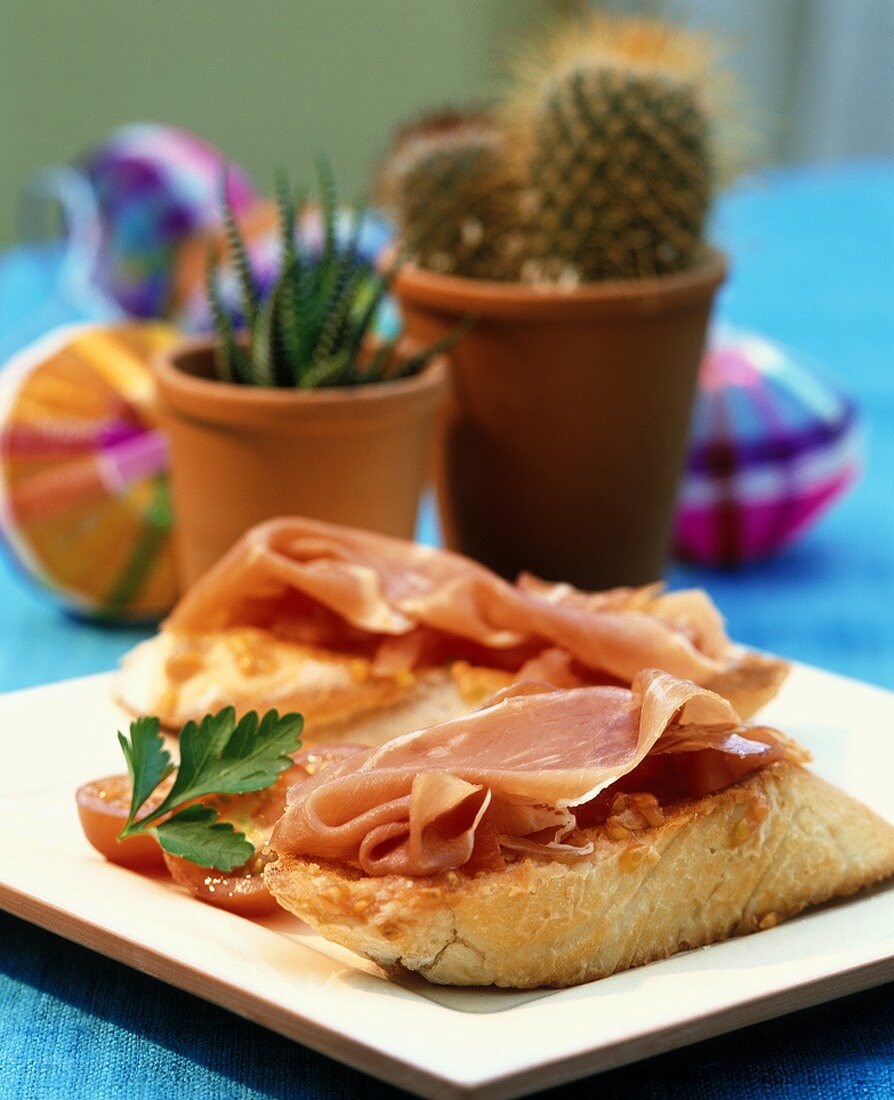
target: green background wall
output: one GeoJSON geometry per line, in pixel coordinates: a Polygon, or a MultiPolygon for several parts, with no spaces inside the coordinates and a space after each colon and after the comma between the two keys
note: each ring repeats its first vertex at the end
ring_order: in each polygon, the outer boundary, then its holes
{"type": "Polygon", "coordinates": [[[546,0],[0,0],[0,129],[5,147],[0,163],[0,241],[14,238],[17,197],[28,176],[39,167],[67,162],[117,124],[138,120],[162,120],[193,129],[250,171],[261,188],[270,185],[275,167],[286,166],[296,179],[309,168],[316,151],[326,150],[350,198],[365,185],[395,123],[420,109],[487,96],[495,87],[508,44],[524,29],[560,4],[546,0]]]}

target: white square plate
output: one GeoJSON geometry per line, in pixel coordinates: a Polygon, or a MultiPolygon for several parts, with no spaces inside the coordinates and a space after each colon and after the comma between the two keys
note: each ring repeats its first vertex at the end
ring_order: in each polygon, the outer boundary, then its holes
{"type": "MultiPolygon", "coordinates": [[[[570,990],[523,993],[445,989],[414,981],[395,985],[371,964],[327,943],[286,913],[255,923],[198,903],[161,878],[146,878],[104,862],[86,843],[78,825],[73,792],[84,781],[124,769],[114,733],[127,721],[110,701],[108,676],[96,676],[0,697],[0,718],[6,765],[0,780],[0,907],[197,995],[379,1077],[432,1098],[517,1096],[894,979],[894,886],[884,886],[850,901],[823,907],[771,930],[712,946],[570,990]]],[[[894,694],[801,666],[763,716],[812,749],[817,771],[894,821],[894,694]]]]}

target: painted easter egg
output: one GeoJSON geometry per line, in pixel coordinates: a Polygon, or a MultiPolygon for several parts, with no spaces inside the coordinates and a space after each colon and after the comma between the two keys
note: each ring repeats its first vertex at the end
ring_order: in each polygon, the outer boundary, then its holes
{"type": "Polygon", "coordinates": [[[185,130],[165,125],[144,122],[116,129],[83,160],[82,168],[93,191],[102,230],[102,245],[95,282],[131,316],[146,318],[165,316],[168,308],[175,253],[182,242],[202,228],[220,223],[220,191],[226,166],[229,201],[237,216],[249,210],[254,200],[254,190],[247,176],[236,166],[227,167],[220,152],[185,130]]]}
{"type": "Polygon", "coordinates": [[[767,557],[796,541],[856,479],[860,466],[858,414],[853,403],[797,356],[764,337],[751,333],[719,332],[702,362],[689,454],[678,501],[675,528],[675,546],[678,557],[704,564],[730,566],[767,557]]]}
{"type": "Polygon", "coordinates": [[[75,325],[58,328],[17,354],[0,374],[0,534],[21,568],[77,612],[113,619],[137,621],[157,619],[173,605],[177,595],[171,541],[171,515],[168,495],[166,441],[157,426],[153,409],[154,381],[149,365],[152,356],[179,339],[176,329],[157,323],[127,323],[113,326],[75,325]]]}

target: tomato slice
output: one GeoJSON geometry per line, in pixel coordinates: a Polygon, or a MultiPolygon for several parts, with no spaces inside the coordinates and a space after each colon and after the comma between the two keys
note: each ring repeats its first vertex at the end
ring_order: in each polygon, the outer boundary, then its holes
{"type": "Polygon", "coordinates": [[[175,882],[183,887],[200,900],[243,916],[251,917],[264,916],[276,911],[280,907],[267,889],[262,876],[263,865],[272,857],[262,850],[257,852],[243,867],[230,872],[224,872],[199,866],[189,861],[166,852],[162,852],[164,863],[175,882]]]}
{"type": "MultiPolygon", "coordinates": [[[[255,845],[255,855],[241,868],[228,872],[205,868],[163,851],[154,836],[138,836],[119,841],[117,837],[127,817],[131,799],[131,786],[128,775],[113,776],[84,785],[77,791],[77,805],[82,826],[89,842],[111,861],[143,872],[165,867],[177,883],[201,900],[244,916],[260,916],[276,911],[279,907],[263,883],[262,868],[273,856],[266,847],[275,824],[284,811],[289,788],[302,782],[324,767],[364,749],[364,745],[347,743],[335,745],[321,745],[301,751],[292,758],[294,762],[268,789],[247,794],[214,796],[200,800],[218,811],[222,820],[230,822],[255,845]]],[[[149,813],[159,805],[171,784],[171,778],[148,800],[141,814],[149,813]]]]}
{"type": "Polygon", "coordinates": [[[174,880],[202,901],[245,916],[261,916],[277,911],[279,906],[267,889],[262,876],[263,866],[274,857],[267,847],[274,825],[285,810],[288,790],[326,766],[363,750],[368,746],[352,743],[322,745],[306,749],[293,756],[293,765],[280,775],[275,784],[260,792],[237,796],[218,796],[204,801],[219,811],[222,820],[229,821],[255,845],[255,855],[242,867],[230,872],[222,872],[202,867],[169,853],[163,853],[165,863],[174,880]]]}
{"type": "MultiPolygon", "coordinates": [[[[131,800],[131,783],[128,775],[114,775],[85,784],[76,791],[76,799],[80,823],[87,839],[93,847],[110,861],[135,870],[143,871],[158,870],[164,867],[161,848],[154,836],[140,835],[119,841],[117,837],[128,816],[131,800]]],[[[157,807],[167,792],[162,787],[146,803],[143,813],[149,813],[157,807]]]]}

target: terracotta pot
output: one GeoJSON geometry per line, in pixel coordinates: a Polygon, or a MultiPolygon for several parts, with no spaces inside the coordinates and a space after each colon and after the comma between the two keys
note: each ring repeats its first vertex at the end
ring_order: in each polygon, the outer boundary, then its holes
{"type": "Polygon", "coordinates": [[[213,379],[213,343],[206,339],[186,341],[155,362],[160,416],[170,439],[172,492],[181,585],[188,586],[221,556],[252,524],[280,515],[304,515],[408,538],[413,536],[420,496],[428,467],[433,424],[446,384],[446,363],[435,359],[421,374],[404,380],[344,388],[335,387],[306,391],[261,388],[225,383],[213,379]]]}
{"type": "Polygon", "coordinates": [[[660,278],[551,289],[443,276],[406,264],[397,276],[395,289],[409,338],[426,343],[438,338],[469,313],[479,318],[474,328],[451,352],[451,382],[439,432],[437,474],[441,516],[448,545],[481,561],[510,578],[523,569],[588,588],[645,583],[661,577],[669,544],[674,498],[684,461],[699,364],[714,293],[726,275],[725,257],[714,252],[698,270],[660,278]]]}

